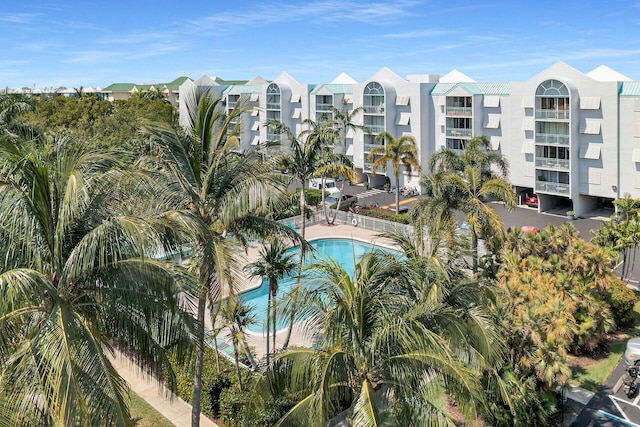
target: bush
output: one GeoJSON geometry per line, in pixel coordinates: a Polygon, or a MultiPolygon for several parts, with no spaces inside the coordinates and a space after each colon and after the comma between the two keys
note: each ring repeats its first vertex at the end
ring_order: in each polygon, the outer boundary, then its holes
{"type": "Polygon", "coordinates": [[[636,294],[630,289],[620,280],[613,280],[609,285],[606,297],[605,298],[611,308],[616,324],[620,326],[626,326],[631,324],[634,319],[634,308],[636,301],[636,294]]]}
{"type": "Polygon", "coordinates": [[[385,209],[369,207],[363,207],[358,212],[360,215],[367,216],[374,218],[386,220],[403,224],[409,224],[409,218],[407,213],[401,213],[397,215],[394,211],[385,209]]]}
{"type": "MultiPolygon", "coordinates": [[[[286,395],[274,400],[264,401],[248,391],[240,392],[236,386],[223,391],[220,401],[220,418],[226,427],[270,427],[276,424],[278,420],[296,404],[298,400],[286,395]]],[[[247,389],[253,388],[249,383],[247,389]]]]}
{"type": "MultiPolygon", "coordinates": [[[[206,347],[204,357],[203,366],[201,408],[202,413],[217,418],[220,414],[220,397],[224,390],[235,387],[237,381],[235,371],[234,365],[224,357],[220,356],[220,361],[221,373],[216,372],[215,351],[211,347],[206,347]]],[[[185,362],[180,364],[176,355],[171,355],[170,358],[176,372],[177,385],[176,390],[176,394],[187,403],[192,404],[194,366],[195,358],[190,356],[185,362]]],[[[252,374],[247,371],[246,374],[248,376],[252,374]]]]}

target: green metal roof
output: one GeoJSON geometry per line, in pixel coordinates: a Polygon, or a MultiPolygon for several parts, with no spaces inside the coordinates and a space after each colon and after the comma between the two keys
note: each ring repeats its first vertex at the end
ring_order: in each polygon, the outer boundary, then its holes
{"type": "Polygon", "coordinates": [[[261,86],[251,85],[231,85],[226,88],[222,93],[227,94],[233,91],[234,91],[240,94],[248,94],[261,93],[261,86]]]}
{"type": "Polygon", "coordinates": [[[140,84],[132,83],[115,83],[110,85],[106,87],[101,91],[106,92],[111,91],[113,92],[132,91],[134,87],[140,90],[149,90],[152,86],[158,90],[163,90],[165,86],[169,90],[174,91],[178,91],[180,85],[185,81],[189,79],[189,77],[182,76],[177,78],[171,82],[167,83],[140,84]]]}
{"type": "Polygon", "coordinates": [[[446,95],[452,91],[455,87],[462,87],[468,92],[473,95],[509,95],[510,91],[510,83],[486,83],[464,82],[462,83],[439,83],[435,85],[431,92],[431,96],[439,96],[446,95]]]}
{"type": "Polygon", "coordinates": [[[620,89],[620,96],[623,96],[636,97],[640,96],[640,82],[634,81],[632,82],[622,82],[620,89]]]}
{"type": "Polygon", "coordinates": [[[336,94],[353,94],[353,85],[345,84],[319,84],[311,91],[311,95],[316,93],[323,88],[327,88],[331,93],[336,94]]]}

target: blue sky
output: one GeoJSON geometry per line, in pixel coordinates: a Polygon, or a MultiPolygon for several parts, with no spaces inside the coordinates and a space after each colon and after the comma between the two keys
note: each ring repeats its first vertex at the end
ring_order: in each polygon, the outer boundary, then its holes
{"type": "Polygon", "coordinates": [[[77,1],[3,0],[0,6],[0,87],[103,87],[116,82],[149,83],[168,82],[179,76],[195,78],[205,75],[231,80],[248,80],[258,74],[269,81],[285,70],[300,83],[327,83],[344,71],[361,83],[382,67],[387,67],[403,77],[409,74],[445,74],[455,68],[478,81],[524,81],[560,60],[585,73],[603,64],[635,80],[640,80],[640,1],[613,0],[551,1],[352,0],[284,1],[225,0],[160,2],[147,0],[77,1]]]}

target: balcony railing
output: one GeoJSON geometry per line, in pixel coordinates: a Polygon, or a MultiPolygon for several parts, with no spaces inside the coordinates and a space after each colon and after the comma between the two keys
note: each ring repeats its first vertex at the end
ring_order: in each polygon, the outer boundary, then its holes
{"type": "Polygon", "coordinates": [[[541,158],[540,158],[536,158],[536,167],[548,169],[561,170],[569,170],[570,165],[570,161],[566,159],[541,158]]]}
{"type": "Polygon", "coordinates": [[[316,106],[316,111],[328,111],[332,109],[333,105],[331,104],[317,103],[316,106]]]}
{"type": "Polygon", "coordinates": [[[366,153],[370,152],[373,148],[378,147],[382,147],[385,145],[381,144],[364,144],[364,152],[366,153]]]}
{"type": "Polygon", "coordinates": [[[471,137],[472,135],[472,129],[452,128],[447,128],[446,131],[446,136],[453,137],[471,137]]]}
{"type": "Polygon", "coordinates": [[[280,103],[267,103],[266,108],[269,110],[280,110],[281,108],[281,107],[280,103]]]}
{"type": "Polygon", "coordinates": [[[536,180],[536,191],[539,192],[552,193],[565,195],[569,195],[569,184],[536,180]]]}
{"type": "Polygon", "coordinates": [[[449,116],[472,116],[472,107],[451,107],[447,106],[446,109],[446,115],[449,116]]]}
{"type": "Polygon", "coordinates": [[[364,106],[364,110],[365,114],[384,114],[384,105],[374,106],[369,105],[371,106],[364,106]]]}
{"type": "Polygon", "coordinates": [[[282,134],[268,133],[267,134],[267,141],[280,141],[283,139],[283,135],[282,134]]]}
{"type": "Polygon", "coordinates": [[[382,132],[385,130],[385,126],[383,125],[379,125],[368,124],[364,125],[366,126],[370,133],[375,134],[381,132],[382,132]]]}
{"type": "Polygon", "coordinates": [[[536,109],[536,119],[552,119],[565,120],[569,120],[570,116],[570,110],[554,110],[540,109],[536,109]]]}
{"type": "Polygon", "coordinates": [[[557,145],[568,146],[570,142],[570,136],[566,134],[556,134],[536,133],[535,138],[535,143],[541,143],[549,145],[557,145]]]}

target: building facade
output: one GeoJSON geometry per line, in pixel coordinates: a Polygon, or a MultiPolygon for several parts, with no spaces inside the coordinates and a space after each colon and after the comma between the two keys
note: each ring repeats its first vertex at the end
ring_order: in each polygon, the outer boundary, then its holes
{"type": "MultiPolygon", "coordinates": [[[[477,82],[455,70],[442,77],[426,74],[410,75],[404,79],[385,67],[360,84],[344,73],[328,84],[302,84],[284,72],[271,81],[256,77],[246,82],[226,82],[220,79],[204,77],[194,81],[187,79],[180,85],[178,100],[183,113],[190,93],[196,90],[209,90],[225,99],[227,109],[231,109],[241,100],[252,103],[253,109],[241,117],[241,142],[245,150],[258,148],[267,141],[280,138],[269,131],[268,121],[275,120],[284,123],[297,135],[304,131],[304,119],[317,120],[333,108],[349,112],[360,109],[355,118],[356,123],[367,127],[371,133],[350,129],[344,136],[345,146],[336,148],[351,159],[362,180],[374,186],[382,185],[386,178],[379,170],[374,176],[368,156],[372,148],[385,142],[375,138],[376,133],[387,131],[396,138],[408,133],[416,139],[421,163],[425,170],[429,158],[435,151],[445,148],[461,150],[472,137],[483,135],[490,139],[491,149],[499,151],[510,164],[509,179],[522,204],[526,194],[537,194],[541,212],[564,206],[579,216],[626,194],[640,199],[640,84],[604,66],[584,74],[561,61],[523,82],[477,82]]],[[[394,186],[419,188],[419,174],[402,173],[399,182],[390,182],[394,186]]]]}

